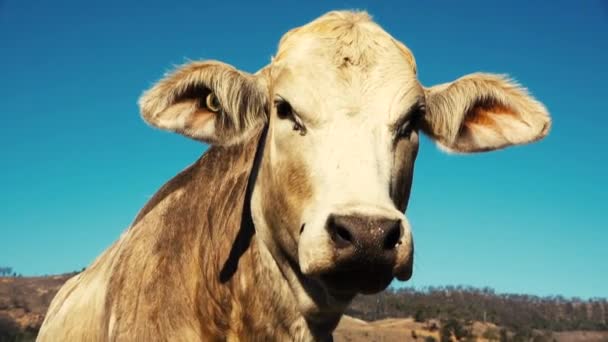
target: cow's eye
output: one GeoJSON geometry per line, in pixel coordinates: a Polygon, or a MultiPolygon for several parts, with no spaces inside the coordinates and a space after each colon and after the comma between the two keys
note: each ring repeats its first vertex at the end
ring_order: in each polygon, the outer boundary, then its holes
{"type": "Polygon", "coordinates": [[[424,114],[425,113],[425,109],[424,105],[416,105],[410,112],[407,116],[407,120],[401,123],[397,127],[396,132],[396,138],[399,139],[404,138],[408,138],[415,129],[416,131],[419,121],[424,114]]]}
{"type": "Polygon", "coordinates": [[[408,121],[401,125],[398,129],[396,133],[396,135],[397,139],[404,138],[406,138],[410,136],[413,130],[414,126],[411,121],[412,120],[408,120],[408,121]]]}
{"type": "Polygon", "coordinates": [[[276,108],[278,117],[282,119],[291,119],[293,116],[293,111],[291,106],[287,101],[283,100],[276,100],[275,103],[276,108]]]}
{"type": "Polygon", "coordinates": [[[299,131],[301,135],[306,135],[306,130],[304,126],[300,120],[294,112],[290,104],[286,101],[282,99],[276,99],[275,103],[277,115],[280,119],[290,119],[293,123],[293,130],[299,131]]]}

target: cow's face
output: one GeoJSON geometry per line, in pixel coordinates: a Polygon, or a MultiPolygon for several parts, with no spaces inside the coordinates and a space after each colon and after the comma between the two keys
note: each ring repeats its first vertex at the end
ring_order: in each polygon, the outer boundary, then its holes
{"type": "Polygon", "coordinates": [[[337,16],[316,22],[288,33],[281,41],[277,55],[264,73],[268,80],[271,105],[269,130],[259,180],[259,198],[262,218],[271,230],[272,241],[277,242],[283,253],[297,261],[302,273],[321,279],[333,292],[376,292],[385,288],[395,276],[404,280],[409,279],[412,270],[413,244],[409,223],[403,214],[409,197],[414,162],[418,148],[418,125],[425,108],[424,90],[417,81],[413,57],[409,51],[370,21],[366,20],[356,25],[337,16]]]}
{"type": "Polygon", "coordinates": [[[420,132],[425,132],[445,150],[464,153],[487,151],[538,140],[547,134],[551,122],[545,108],[516,84],[500,76],[485,74],[472,74],[450,83],[427,88],[421,86],[417,79],[414,58],[410,51],[371,21],[365,13],[332,12],[307,25],[291,31],[281,40],[276,58],[256,75],[249,75],[217,62],[193,63],[168,76],[143,96],[140,102],[144,118],[151,124],[211,143],[233,144],[269,125],[251,204],[257,233],[274,258],[336,296],[376,292],[385,288],[393,278],[408,279],[412,273],[413,243],[409,224],[404,214],[408,201],[420,132]]]}

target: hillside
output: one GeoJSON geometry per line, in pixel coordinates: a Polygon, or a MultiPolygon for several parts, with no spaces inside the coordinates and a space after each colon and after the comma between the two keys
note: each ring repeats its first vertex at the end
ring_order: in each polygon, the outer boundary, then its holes
{"type": "Polygon", "coordinates": [[[42,323],[47,309],[50,302],[64,282],[74,274],[61,275],[45,277],[0,277],[0,342],[9,341],[26,341],[33,340],[39,328],[42,323]]]}
{"type": "MultiPolygon", "coordinates": [[[[411,318],[392,318],[369,322],[348,316],[344,316],[334,334],[334,342],[353,342],[376,341],[423,342],[442,341],[442,330],[437,325],[441,323],[436,320],[420,323],[411,318]]],[[[491,323],[474,322],[469,326],[470,334],[459,339],[459,341],[479,341],[483,342],[498,341],[568,342],[608,342],[608,332],[588,331],[551,332],[543,331],[534,331],[532,336],[525,337],[503,329],[491,323]]],[[[454,341],[454,333],[450,339],[454,341]]]]}
{"type": "Polygon", "coordinates": [[[565,298],[560,296],[544,297],[516,294],[498,294],[488,288],[482,289],[449,286],[428,288],[421,290],[406,289],[396,290],[388,290],[374,296],[358,296],[347,311],[347,314],[367,320],[402,317],[413,317],[418,321],[425,321],[429,319],[449,320],[490,322],[515,331],[526,332],[535,329],[557,331],[608,331],[608,301],[604,299],[583,300],[576,298],[565,298]]]}
{"type": "MultiPolygon", "coordinates": [[[[495,294],[492,290],[457,287],[442,287],[417,291],[409,289],[397,291],[389,290],[377,295],[357,297],[334,334],[336,342],[379,341],[440,341],[444,335],[460,340],[495,341],[587,341],[608,342],[608,302],[604,300],[594,300],[566,299],[559,297],[544,298],[532,296],[495,294]]],[[[75,273],[44,277],[0,277],[0,342],[34,340],[50,301],[64,282],[75,273]]]]}

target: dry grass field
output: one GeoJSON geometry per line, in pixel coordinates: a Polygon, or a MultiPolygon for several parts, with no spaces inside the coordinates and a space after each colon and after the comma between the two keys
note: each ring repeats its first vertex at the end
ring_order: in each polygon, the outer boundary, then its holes
{"type": "MultiPolygon", "coordinates": [[[[0,277],[0,341],[33,341],[39,328],[43,321],[46,310],[53,297],[66,280],[74,274],[61,275],[44,277],[0,277]]],[[[372,341],[382,342],[397,341],[439,341],[441,321],[431,319],[424,322],[417,322],[412,318],[388,318],[370,322],[349,316],[344,316],[334,334],[334,341],[339,342],[349,342],[372,341]]],[[[608,342],[608,332],[586,331],[569,331],[567,332],[556,332],[540,341],[573,342],[608,342]]],[[[500,327],[490,323],[474,322],[468,327],[472,335],[462,340],[473,341],[499,341],[499,335],[500,327]]],[[[513,337],[510,333],[509,340],[513,337]]],[[[456,340],[453,335],[451,340],[456,340]]]]}

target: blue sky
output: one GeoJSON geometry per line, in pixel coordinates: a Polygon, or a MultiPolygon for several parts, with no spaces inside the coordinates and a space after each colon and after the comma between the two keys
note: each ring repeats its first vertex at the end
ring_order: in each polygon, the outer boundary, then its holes
{"type": "Polygon", "coordinates": [[[537,144],[474,156],[451,156],[440,153],[428,139],[422,140],[408,215],[413,227],[417,252],[414,278],[409,284],[416,286],[458,284],[494,287],[497,291],[586,297],[608,296],[607,160],[605,130],[608,123],[606,105],[608,70],[608,3],[604,1],[499,2],[475,1],[424,2],[404,1],[268,2],[262,6],[256,2],[204,1],[180,2],[150,1],[144,6],[128,1],[0,1],[0,231],[0,265],[11,266],[25,275],[62,273],[84,267],[116,240],[149,198],[167,180],[197,158],[207,147],[183,137],[151,129],[140,120],[136,103],[138,96],[169,69],[190,59],[221,59],[251,73],[268,63],[282,34],[332,9],[367,9],[385,29],[411,48],[416,56],[420,79],[425,86],[446,82],[475,71],[507,73],[522,83],[549,108],[554,120],[553,130],[547,139],[537,144]]]}

